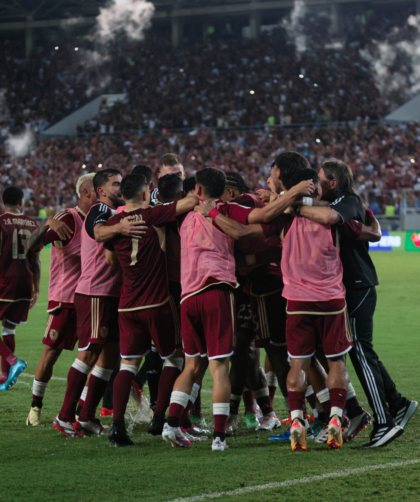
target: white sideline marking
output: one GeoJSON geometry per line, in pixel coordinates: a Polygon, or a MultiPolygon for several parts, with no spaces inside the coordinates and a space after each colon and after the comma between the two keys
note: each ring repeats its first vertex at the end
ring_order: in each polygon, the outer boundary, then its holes
{"type": "Polygon", "coordinates": [[[314,476],[294,479],[281,482],[277,482],[261,485],[251,486],[223,492],[218,492],[185,498],[179,498],[171,500],[170,502],[199,502],[208,499],[213,499],[221,497],[235,496],[265,490],[291,486],[297,484],[314,482],[315,481],[321,481],[325,479],[332,478],[344,477],[356,474],[361,474],[372,471],[397,467],[401,467],[418,463],[420,463],[420,459],[391,463],[375,465],[352,469],[343,470],[314,476]]]}
{"type": "MultiPolygon", "coordinates": [[[[26,373],[22,373],[19,378],[23,377],[34,378],[35,378],[35,375],[33,375],[26,373]]],[[[52,376],[51,378],[52,380],[67,381],[67,378],[58,377],[52,376]]]]}

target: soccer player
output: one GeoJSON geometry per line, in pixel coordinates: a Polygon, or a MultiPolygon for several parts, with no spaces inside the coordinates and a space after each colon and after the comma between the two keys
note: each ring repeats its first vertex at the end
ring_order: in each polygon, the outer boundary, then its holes
{"type": "MultiPolygon", "coordinates": [[[[283,254],[281,265],[285,284],[283,294],[288,299],[286,336],[288,352],[291,359],[291,367],[287,381],[288,396],[292,419],[291,436],[293,451],[306,450],[306,434],[303,413],[307,383],[306,374],[311,364],[311,360],[315,353],[317,335],[321,340],[329,365],[328,386],[330,395],[331,409],[327,447],[338,449],[342,447],[342,416],[347,394],[348,376],[345,364],[345,355],[352,347],[348,336],[345,315],[345,291],[342,281],[342,267],[339,255],[339,249],[333,243],[336,231],[327,226],[316,224],[309,224],[303,219],[284,214],[266,228],[260,227],[258,237],[274,234],[282,236],[283,254]]],[[[316,172],[310,168],[292,173],[289,177],[282,177],[284,187],[288,190],[304,179],[312,179],[315,185],[318,181],[316,172]]],[[[217,214],[209,212],[211,217],[218,219],[217,214]]]]}
{"type": "Polygon", "coordinates": [[[121,367],[114,383],[114,400],[113,423],[110,441],[118,446],[127,446],[133,444],[125,429],[124,417],[132,380],[136,373],[142,357],[150,350],[152,340],[162,358],[168,361],[161,375],[156,409],[164,415],[173,385],[182,368],[182,355],[180,326],[175,304],[169,292],[165,253],[165,228],[160,228],[168,223],[175,222],[177,216],[194,208],[198,201],[196,197],[187,197],[179,201],[150,208],[150,193],[147,181],[144,176],[129,175],[122,180],[121,191],[126,203],[126,210],[110,219],[106,226],[117,225],[121,219],[129,215],[139,221],[147,221],[148,229],[142,240],[117,236],[106,244],[106,255],[108,264],[114,266],[119,262],[123,271],[123,285],[119,307],[119,322],[121,337],[121,367]]]}
{"type": "MultiPolygon", "coordinates": [[[[39,295],[41,264],[39,257],[40,250],[28,251],[27,244],[29,239],[38,226],[36,222],[22,213],[24,202],[24,196],[21,188],[12,186],[5,189],[2,195],[5,211],[0,217],[0,318],[2,322],[2,332],[3,342],[12,353],[15,349],[15,334],[16,326],[27,321],[29,309],[34,306],[39,295]]],[[[20,373],[26,368],[26,362],[14,362],[14,366],[19,365],[11,370],[11,358],[4,355],[1,359],[1,374],[0,385],[4,385],[3,390],[8,390],[15,382],[20,373]]]]}
{"type": "MultiPolygon", "coordinates": [[[[374,413],[374,425],[369,442],[364,447],[376,447],[383,446],[394,440],[402,434],[406,425],[416,410],[418,403],[401,396],[388,372],[373,348],[373,317],[376,306],[377,297],[375,288],[378,284],[377,274],[369,254],[369,243],[356,241],[342,246],[340,254],[344,271],[343,279],[346,290],[346,298],[353,334],[354,348],[350,352],[351,360],[374,413]]],[[[353,219],[362,222],[367,222],[366,210],[353,188],[353,176],[349,166],[338,160],[333,159],[325,161],[319,175],[324,200],[332,203],[330,207],[301,206],[300,214],[314,221],[326,224],[341,224],[353,219]]]]}
{"type": "MultiPolygon", "coordinates": [[[[195,212],[189,212],[180,227],[181,243],[181,282],[182,288],[181,311],[181,325],[186,359],[184,370],[174,385],[168,419],[162,434],[163,439],[175,446],[188,446],[180,429],[180,422],[185,408],[187,407],[194,384],[201,379],[206,367],[203,359],[208,356],[210,372],[213,380],[213,411],[215,422],[212,449],[222,451],[226,449],[225,430],[229,412],[230,390],[229,371],[229,358],[233,353],[235,341],[235,303],[233,291],[237,286],[233,248],[233,239],[224,234],[219,228],[195,212]]],[[[243,223],[263,222],[269,221],[282,213],[297,196],[313,192],[313,182],[303,182],[286,196],[263,208],[248,208],[219,201],[225,190],[226,178],[223,172],[212,168],[206,168],[196,173],[196,195],[205,205],[218,200],[218,209],[243,223]]]]}
{"type": "MultiPolygon", "coordinates": [[[[160,158],[157,176],[158,179],[168,174],[178,174],[183,181],[186,176],[181,157],[178,154],[169,153],[164,155],[160,158]]],[[[158,194],[158,189],[156,188],[151,191],[151,205],[155,205],[159,203],[158,194]]]]}
{"type": "Polygon", "coordinates": [[[82,271],[76,288],[74,301],[77,317],[78,355],[68,374],[66,395],[61,410],[53,422],[53,426],[68,437],[73,437],[91,433],[99,435],[103,432],[103,427],[95,417],[96,409],[119,359],[118,305],[122,283],[121,267],[109,267],[106,261],[104,243],[120,233],[131,238],[140,238],[144,232],[137,228],[140,224],[126,217],[112,227],[105,226],[108,219],[114,215],[117,207],[124,203],[120,197],[121,173],[115,169],[105,169],[95,174],[93,184],[98,202],[92,206],[84,221],[81,237],[81,257],[82,271]],[[85,402],[77,423],[75,423],[75,410],[90,371],[89,386],[85,402]]]}
{"type": "MultiPolygon", "coordinates": [[[[259,430],[269,430],[281,426],[274,412],[270,398],[265,374],[260,365],[260,349],[255,347],[255,333],[261,324],[257,316],[251,312],[248,277],[258,265],[254,264],[250,266],[240,265],[242,255],[236,248],[235,252],[236,264],[239,273],[237,275],[240,286],[236,289],[235,294],[237,309],[237,333],[235,354],[232,358],[230,375],[231,387],[230,411],[226,431],[227,435],[232,435],[238,428],[238,413],[241,397],[247,384],[251,391],[247,390],[244,396],[245,412],[245,419],[247,426],[259,430]],[[254,405],[254,396],[263,415],[261,424],[256,417],[254,405]]],[[[249,193],[249,189],[241,175],[229,171],[226,175],[226,186],[225,191],[221,199],[226,202],[230,202],[252,208],[265,206],[258,197],[249,193]]]]}
{"type": "Polygon", "coordinates": [[[68,350],[73,350],[77,340],[77,319],[74,304],[74,294],[81,271],[81,234],[84,220],[92,204],[96,202],[96,196],[93,186],[94,173],[82,175],[78,180],[76,186],[76,193],[78,197],[78,205],[74,208],[66,209],[49,219],[32,233],[28,243],[28,250],[36,250],[45,245],[51,244],[51,256],[49,290],[48,316],[46,328],[43,340],[44,348],[41,358],[36,367],[32,390],[33,394],[31,408],[26,421],[27,426],[41,426],[41,413],[45,391],[52,376],[53,368],[63,349],[68,350]]]}

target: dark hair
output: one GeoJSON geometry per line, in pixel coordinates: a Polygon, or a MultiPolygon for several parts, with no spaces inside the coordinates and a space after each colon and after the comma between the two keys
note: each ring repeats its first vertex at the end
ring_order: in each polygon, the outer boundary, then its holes
{"type": "Polygon", "coordinates": [[[324,161],[322,165],[326,178],[330,181],[334,179],[337,181],[337,186],[334,191],[335,195],[340,196],[347,192],[354,193],[353,182],[354,184],[353,174],[349,166],[347,166],[344,162],[334,158],[324,161]]]}
{"type": "Polygon", "coordinates": [[[176,173],[174,174],[170,174],[160,177],[158,181],[158,189],[160,197],[165,201],[169,201],[173,200],[176,195],[183,190],[183,183],[181,177],[176,173]]]}
{"type": "Polygon", "coordinates": [[[99,197],[98,189],[99,187],[103,187],[109,180],[109,178],[117,175],[121,175],[121,173],[118,169],[109,168],[100,171],[96,173],[93,179],[93,184],[96,195],[99,197]]]}
{"type": "Polygon", "coordinates": [[[308,180],[312,180],[316,184],[318,181],[318,174],[313,168],[307,168],[303,170],[301,169],[289,172],[283,179],[283,172],[281,177],[283,185],[287,191],[301,182],[308,180]]]}
{"type": "Polygon", "coordinates": [[[241,194],[249,192],[250,190],[246,183],[244,179],[239,173],[233,172],[227,172],[226,175],[226,187],[228,186],[240,190],[241,194]]]}
{"type": "Polygon", "coordinates": [[[18,187],[13,186],[6,188],[3,192],[2,197],[3,203],[6,205],[12,206],[16,206],[21,202],[24,197],[23,191],[18,187]]]}
{"type": "Polygon", "coordinates": [[[185,193],[186,194],[195,189],[196,184],[196,180],[194,176],[187,178],[183,181],[183,189],[185,193]]]}
{"type": "Polygon", "coordinates": [[[149,167],[145,165],[137,165],[132,169],[131,174],[136,175],[141,175],[145,176],[148,183],[150,184],[153,178],[152,169],[149,167]]]}
{"type": "Polygon", "coordinates": [[[168,166],[174,166],[177,164],[181,164],[182,166],[182,160],[180,156],[176,154],[170,153],[162,156],[159,161],[159,172],[161,167],[165,165],[168,166]]]}
{"type": "Polygon", "coordinates": [[[196,182],[203,187],[206,195],[213,198],[220,197],[223,195],[225,189],[226,181],[226,177],[223,171],[213,168],[204,168],[204,169],[196,173],[196,182]]]}
{"type": "Polygon", "coordinates": [[[306,169],[310,166],[308,160],[304,156],[297,152],[292,151],[282,153],[275,158],[274,164],[280,171],[280,178],[283,183],[283,175],[287,177],[289,173],[293,171],[306,169]]]}
{"type": "Polygon", "coordinates": [[[141,195],[148,186],[149,184],[145,176],[143,175],[138,175],[130,174],[123,178],[121,185],[121,192],[125,200],[132,200],[141,195]]]}

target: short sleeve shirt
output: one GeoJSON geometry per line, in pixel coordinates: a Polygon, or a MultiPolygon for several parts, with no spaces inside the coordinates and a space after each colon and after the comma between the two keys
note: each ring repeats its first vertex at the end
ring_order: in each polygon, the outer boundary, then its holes
{"type": "Polygon", "coordinates": [[[123,285],[119,307],[119,311],[129,311],[155,307],[164,304],[168,299],[168,281],[165,254],[165,224],[176,222],[176,202],[143,209],[138,209],[134,211],[124,211],[114,216],[107,221],[108,226],[116,225],[122,218],[131,217],[139,221],[147,221],[147,232],[141,239],[128,238],[120,235],[105,244],[105,248],[112,251],[116,251],[118,258],[123,270],[123,285]]]}

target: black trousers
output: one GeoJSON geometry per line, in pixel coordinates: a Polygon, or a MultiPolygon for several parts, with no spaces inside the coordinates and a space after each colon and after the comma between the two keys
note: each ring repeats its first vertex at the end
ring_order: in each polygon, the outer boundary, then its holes
{"type": "Polygon", "coordinates": [[[354,347],[350,352],[351,360],[374,414],[374,419],[377,424],[394,423],[390,413],[390,408],[397,408],[402,396],[397,391],[395,384],[374,349],[373,344],[373,318],[377,301],[376,289],[373,287],[365,289],[347,291],[346,301],[352,330],[354,347]]]}

